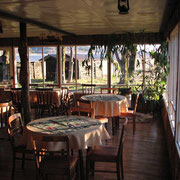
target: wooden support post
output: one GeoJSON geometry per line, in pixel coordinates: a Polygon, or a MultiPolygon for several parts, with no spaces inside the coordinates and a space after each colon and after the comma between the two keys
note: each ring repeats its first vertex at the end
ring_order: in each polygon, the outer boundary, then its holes
{"type": "Polygon", "coordinates": [[[108,88],[111,88],[111,49],[112,48],[108,47],[108,60],[107,58],[108,62],[108,88]]]}
{"type": "Polygon", "coordinates": [[[18,49],[20,57],[21,64],[20,75],[20,83],[22,87],[21,100],[22,110],[22,114],[24,118],[25,124],[26,124],[31,121],[30,105],[29,92],[29,66],[27,52],[28,45],[27,47],[26,30],[26,24],[21,22],[20,23],[20,41],[18,49]]]}

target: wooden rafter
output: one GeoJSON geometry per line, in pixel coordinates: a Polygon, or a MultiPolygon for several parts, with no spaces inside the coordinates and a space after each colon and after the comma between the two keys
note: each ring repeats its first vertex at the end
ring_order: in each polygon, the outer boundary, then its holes
{"type": "MultiPolygon", "coordinates": [[[[108,44],[109,40],[110,42],[111,40],[112,35],[80,35],[78,36],[63,36],[63,40],[55,39],[55,38],[43,40],[40,39],[40,37],[31,37],[27,38],[27,41],[29,46],[48,45],[90,45],[92,44],[97,45],[108,44]]],[[[165,36],[164,38],[163,33],[131,33],[127,34],[121,34],[115,35],[119,38],[116,38],[116,43],[119,44],[123,44],[129,42],[131,42],[137,44],[145,44],[143,43],[150,44],[156,44],[160,43],[165,40],[165,36]]],[[[18,46],[19,42],[19,38],[0,38],[0,46],[18,46]]]]}
{"type": "Polygon", "coordinates": [[[9,13],[5,11],[0,10],[0,17],[2,18],[11,20],[21,22],[28,24],[31,24],[47,30],[53,31],[59,33],[66,35],[74,36],[75,34],[65,31],[55,27],[49,25],[35,20],[29,18],[25,18],[12,14],[9,13]]]}

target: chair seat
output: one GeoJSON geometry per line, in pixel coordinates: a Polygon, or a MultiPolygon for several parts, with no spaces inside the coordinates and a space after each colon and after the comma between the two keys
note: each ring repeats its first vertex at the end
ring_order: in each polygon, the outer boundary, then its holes
{"type": "Polygon", "coordinates": [[[116,162],[117,159],[118,149],[117,147],[109,146],[104,146],[103,145],[95,147],[95,149],[93,149],[88,153],[87,157],[91,162],[91,160],[95,161],[106,162],[116,162]]]}
{"type": "Polygon", "coordinates": [[[39,167],[42,173],[48,174],[50,173],[51,175],[53,171],[54,173],[52,174],[67,174],[68,169],[69,171],[69,166],[68,164],[70,163],[70,171],[72,171],[76,167],[78,160],[78,158],[73,156],[71,157],[70,158],[70,162],[69,162],[68,162],[66,157],[62,158],[64,157],[54,156],[47,156],[43,158],[40,164],[40,167],[39,167]]]}
{"type": "Polygon", "coordinates": [[[108,118],[106,118],[102,116],[95,116],[95,118],[101,122],[103,124],[108,123],[108,118]]]}

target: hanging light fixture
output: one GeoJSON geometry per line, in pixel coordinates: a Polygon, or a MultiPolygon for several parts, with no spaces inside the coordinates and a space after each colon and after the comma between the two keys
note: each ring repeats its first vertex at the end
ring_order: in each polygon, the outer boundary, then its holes
{"type": "Polygon", "coordinates": [[[129,8],[129,0],[118,0],[118,6],[119,14],[128,14],[129,8]]]}

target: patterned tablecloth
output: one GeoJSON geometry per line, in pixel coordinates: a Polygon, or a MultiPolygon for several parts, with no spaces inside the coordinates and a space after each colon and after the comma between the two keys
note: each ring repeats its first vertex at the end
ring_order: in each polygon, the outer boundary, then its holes
{"type": "Polygon", "coordinates": [[[27,147],[30,148],[31,144],[29,144],[29,139],[33,133],[41,135],[47,134],[62,135],[68,135],[70,139],[70,147],[73,149],[85,149],[89,147],[93,147],[102,144],[102,140],[109,139],[110,137],[108,133],[102,124],[97,120],[82,116],[60,116],[56,117],[51,117],[39,119],[31,122],[26,126],[23,137],[23,142],[26,143],[27,147]]]}
{"type": "Polygon", "coordinates": [[[95,115],[98,116],[111,117],[118,116],[122,113],[120,112],[126,112],[128,109],[129,104],[126,97],[121,95],[107,94],[93,94],[89,95],[85,95],[81,97],[83,100],[87,100],[92,102],[92,105],[95,109],[95,115]]]}

